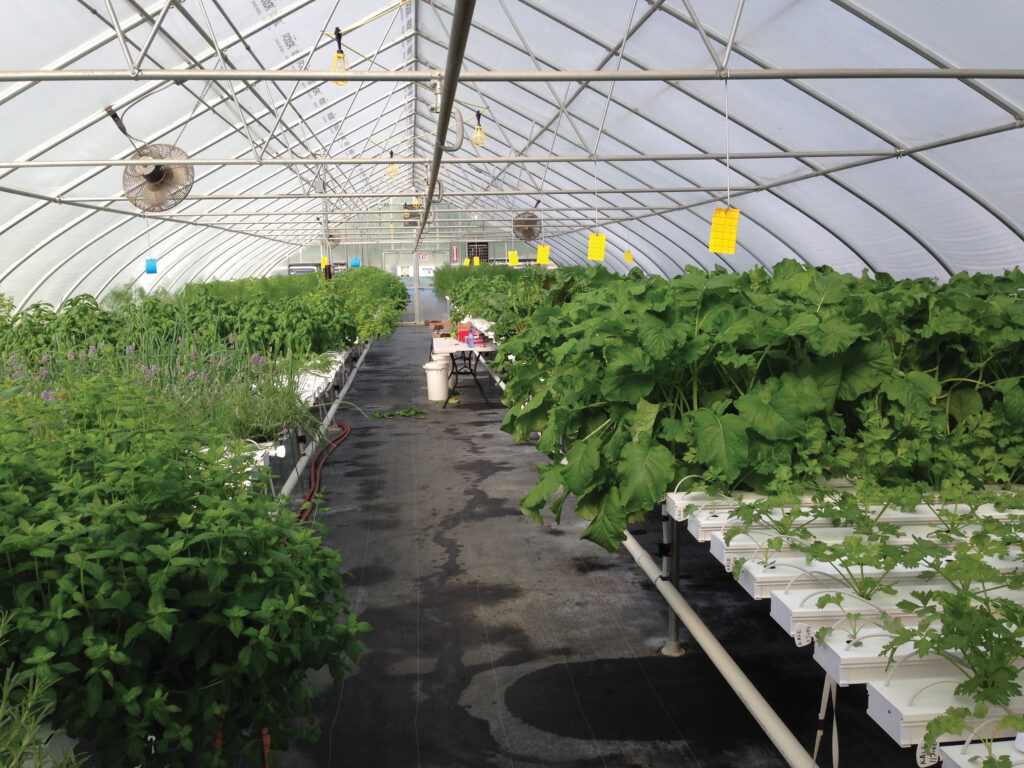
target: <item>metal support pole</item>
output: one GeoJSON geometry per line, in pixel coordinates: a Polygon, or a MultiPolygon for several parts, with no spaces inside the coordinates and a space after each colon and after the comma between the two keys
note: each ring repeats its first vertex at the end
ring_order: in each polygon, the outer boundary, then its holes
{"type": "MultiPolygon", "coordinates": [[[[450,158],[445,162],[450,165],[482,165],[500,163],[570,163],[577,164],[599,162],[662,162],[724,160],[727,154],[706,152],[679,154],[623,154],[535,156],[463,156],[450,158]]],[[[431,158],[419,157],[394,158],[384,157],[321,157],[277,156],[260,160],[256,157],[200,158],[175,159],[174,164],[178,166],[295,166],[331,166],[424,165],[432,162],[431,158]]],[[[731,153],[728,157],[732,160],[851,158],[887,159],[908,155],[934,148],[929,145],[902,150],[861,149],[794,152],[757,152],[731,153]]],[[[128,158],[111,158],[107,159],[76,159],[9,161],[0,161],[0,169],[82,167],[121,167],[138,165],[138,161],[128,158]]],[[[1016,122],[998,127],[956,137],[957,141],[986,136],[995,132],[1018,129],[1016,122]]],[[[832,172],[828,169],[817,174],[832,172]]],[[[764,189],[758,185],[755,190],[764,189]]],[[[952,143],[947,140],[942,145],[952,143]]]]}
{"type": "MultiPolygon", "coordinates": [[[[58,70],[16,70],[0,71],[0,82],[111,81],[166,81],[177,82],[207,80],[226,81],[293,81],[326,82],[337,79],[339,73],[330,70],[254,69],[211,70],[207,69],[147,69],[133,72],[129,69],[103,69],[77,70],[62,69],[58,70]]],[[[727,77],[732,80],[898,79],[1024,80],[1024,68],[922,68],[776,68],[727,70],[727,77]]],[[[458,82],[510,82],[717,81],[722,80],[723,72],[706,70],[467,70],[453,76],[458,82]]],[[[345,75],[350,82],[373,81],[428,83],[437,73],[419,70],[390,71],[350,70],[345,75]]]]}
{"type": "MultiPolygon", "coordinates": [[[[656,506],[656,511],[660,512],[662,523],[661,567],[661,578],[668,581],[674,588],[678,589],[678,564],[675,523],[674,519],[665,512],[664,502],[659,502],[656,506]]],[[[663,655],[674,657],[682,656],[685,652],[680,648],[678,626],[678,619],[674,610],[670,607],[667,612],[668,616],[666,642],[661,651],[663,655]]]]}

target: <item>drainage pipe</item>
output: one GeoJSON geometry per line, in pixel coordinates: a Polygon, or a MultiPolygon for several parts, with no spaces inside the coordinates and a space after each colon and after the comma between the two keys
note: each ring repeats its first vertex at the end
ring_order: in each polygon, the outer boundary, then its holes
{"type": "Polygon", "coordinates": [[[663,578],[659,566],[627,530],[625,534],[625,547],[661,593],[687,629],[755,719],[791,768],[818,768],[813,759],[738,666],[676,588],[663,578]]]}
{"type": "Polygon", "coordinates": [[[456,0],[455,7],[453,12],[448,53],[438,106],[438,127],[435,137],[435,145],[430,167],[429,180],[422,213],[412,250],[416,251],[424,233],[432,205],[432,199],[437,183],[455,96],[476,0],[456,0]]]}
{"type": "Polygon", "coordinates": [[[332,422],[337,410],[344,399],[357,373],[372,345],[372,338],[366,345],[356,364],[348,377],[344,386],[333,403],[329,411],[320,424],[316,438],[309,441],[302,455],[280,491],[279,495],[285,496],[290,495],[298,483],[304,470],[315,452],[320,440],[325,437],[327,428],[332,422]]]}

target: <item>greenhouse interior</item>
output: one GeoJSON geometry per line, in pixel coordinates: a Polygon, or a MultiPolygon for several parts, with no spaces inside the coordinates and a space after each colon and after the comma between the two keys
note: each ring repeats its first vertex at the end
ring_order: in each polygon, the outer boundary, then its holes
{"type": "Polygon", "coordinates": [[[945,0],[50,0],[5,4],[0,54],[0,767],[489,768],[863,768],[1024,766],[1024,7],[1016,0],[968,3],[945,0]]]}

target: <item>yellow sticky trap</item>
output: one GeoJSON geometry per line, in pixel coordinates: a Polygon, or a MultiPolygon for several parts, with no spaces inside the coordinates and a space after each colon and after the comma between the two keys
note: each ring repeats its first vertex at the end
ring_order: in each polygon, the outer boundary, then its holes
{"type": "Polygon", "coordinates": [[[544,265],[549,263],[550,246],[546,245],[538,245],[537,250],[536,263],[540,265],[544,265]]]}
{"type": "Polygon", "coordinates": [[[325,269],[328,265],[328,260],[326,256],[322,254],[321,261],[321,267],[325,269]]]}
{"type": "Polygon", "coordinates": [[[631,250],[624,251],[624,259],[627,264],[630,264],[634,262],[633,255],[631,250]]]}
{"type": "Polygon", "coordinates": [[[720,207],[714,210],[709,242],[709,252],[728,254],[734,254],[735,250],[740,213],[740,209],[720,207]]]}
{"type": "Polygon", "coordinates": [[[518,266],[519,262],[518,252],[514,250],[508,252],[509,266],[518,266]]]}
{"type": "MultiPolygon", "coordinates": [[[[347,72],[349,69],[347,62],[346,55],[344,52],[336,52],[334,56],[330,69],[331,71],[340,72],[347,72]]],[[[334,84],[341,86],[347,84],[348,80],[334,80],[334,84]]]]}
{"type": "Polygon", "coordinates": [[[480,257],[478,256],[474,256],[473,259],[473,265],[475,266],[479,266],[480,264],[480,257]]]}
{"type": "Polygon", "coordinates": [[[603,261],[604,257],[606,241],[606,234],[591,233],[589,237],[588,254],[588,260],[595,261],[603,261]]]}
{"type": "Polygon", "coordinates": [[[470,259],[468,256],[464,258],[463,262],[463,266],[470,266],[470,259]]]}

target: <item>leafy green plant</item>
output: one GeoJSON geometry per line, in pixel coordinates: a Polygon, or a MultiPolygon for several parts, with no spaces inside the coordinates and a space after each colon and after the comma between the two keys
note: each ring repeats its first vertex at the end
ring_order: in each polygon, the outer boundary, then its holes
{"type": "Polygon", "coordinates": [[[306,733],[312,695],[305,672],[325,665],[337,679],[362,650],[358,637],[369,628],[348,611],[337,553],[322,544],[317,525],[296,523],[284,503],[260,492],[245,459],[216,432],[181,430],[175,406],[154,398],[139,380],[104,376],[84,381],[73,390],[48,399],[19,388],[0,391],[0,563],[0,609],[10,612],[12,623],[0,664],[17,659],[42,681],[51,682],[57,700],[52,720],[74,737],[87,736],[100,746],[107,760],[127,759],[134,764],[168,766],[225,765],[260,747],[244,734],[268,727],[275,748],[286,748],[290,738],[306,733]],[[225,743],[221,751],[210,748],[219,730],[225,743]]]}
{"type": "Polygon", "coordinates": [[[1024,392],[1013,365],[1024,351],[1024,340],[1013,324],[1024,319],[1013,298],[1024,284],[1024,275],[961,277],[941,286],[927,280],[897,282],[884,275],[860,278],[782,261],[771,273],[759,268],[743,274],[689,270],[670,281],[636,275],[612,276],[599,268],[552,277],[548,292],[517,334],[502,344],[508,411],[503,427],[519,440],[541,432],[537,447],[557,464],[564,456],[574,468],[544,468],[538,485],[523,501],[524,512],[535,518],[560,489],[579,498],[578,508],[595,521],[586,536],[613,550],[627,519],[643,515],[652,495],[632,492],[637,483],[662,493],[681,477],[698,474],[711,492],[751,489],[773,494],[815,492],[821,477],[856,477],[863,494],[874,488],[883,504],[900,505],[905,498],[950,487],[975,490],[987,484],[1016,482],[1024,456],[1024,392]],[[639,474],[618,472],[624,448],[643,441],[652,460],[639,463],[639,474]],[[646,438],[634,440],[635,426],[653,413],[646,438]],[[992,334],[981,342],[971,330],[974,316],[992,334]]]}
{"type": "Polygon", "coordinates": [[[426,410],[417,408],[411,406],[404,409],[389,412],[377,411],[373,413],[373,418],[380,419],[389,419],[397,417],[412,417],[425,418],[426,410]]]}

